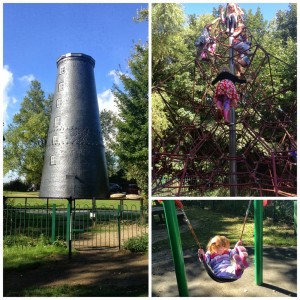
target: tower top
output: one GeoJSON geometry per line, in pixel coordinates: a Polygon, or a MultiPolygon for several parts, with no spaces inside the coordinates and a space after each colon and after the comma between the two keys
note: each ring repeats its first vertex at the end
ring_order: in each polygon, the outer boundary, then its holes
{"type": "Polygon", "coordinates": [[[93,65],[94,68],[95,64],[95,61],[91,56],[81,53],[67,53],[63,55],[62,55],[56,60],[57,66],[62,60],[70,58],[77,58],[83,60],[85,60],[89,62],[93,65]]]}

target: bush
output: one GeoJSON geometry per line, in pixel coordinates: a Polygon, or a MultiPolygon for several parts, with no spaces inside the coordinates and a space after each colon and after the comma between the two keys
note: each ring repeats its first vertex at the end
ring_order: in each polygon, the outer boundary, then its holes
{"type": "Polygon", "coordinates": [[[3,184],[3,190],[6,191],[21,191],[23,192],[28,190],[29,186],[29,185],[21,180],[22,179],[17,178],[17,179],[11,181],[3,184]]]}
{"type": "Polygon", "coordinates": [[[132,252],[147,252],[148,248],[148,234],[145,234],[139,237],[131,238],[127,241],[124,244],[124,248],[129,250],[132,252]]]}

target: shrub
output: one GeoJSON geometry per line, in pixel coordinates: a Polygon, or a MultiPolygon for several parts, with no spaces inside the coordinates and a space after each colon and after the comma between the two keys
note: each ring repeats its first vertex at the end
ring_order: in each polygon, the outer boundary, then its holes
{"type": "Polygon", "coordinates": [[[124,243],[124,248],[129,250],[132,252],[147,252],[148,248],[148,234],[145,234],[139,237],[130,238],[129,240],[124,243]]]}

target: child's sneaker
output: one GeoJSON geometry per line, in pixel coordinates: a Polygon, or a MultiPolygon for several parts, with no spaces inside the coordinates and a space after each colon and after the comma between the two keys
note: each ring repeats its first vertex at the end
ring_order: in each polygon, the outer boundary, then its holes
{"type": "Polygon", "coordinates": [[[236,253],[233,257],[233,258],[235,262],[235,273],[238,278],[240,278],[242,275],[245,268],[242,262],[241,257],[237,254],[236,253]]]}
{"type": "Polygon", "coordinates": [[[235,248],[239,251],[238,252],[240,257],[245,268],[248,268],[249,266],[249,265],[246,259],[247,259],[248,255],[247,251],[246,250],[243,246],[239,246],[235,248]]]}

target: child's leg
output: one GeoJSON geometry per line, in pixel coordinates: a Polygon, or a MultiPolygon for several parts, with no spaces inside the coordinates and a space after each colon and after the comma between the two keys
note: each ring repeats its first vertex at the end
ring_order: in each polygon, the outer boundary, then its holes
{"type": "Polygon", "coordinates": [[[223,101],[221,97],[219,97],[216,103],[217,109],[217,117],[219,121],[222,117],[223,113],[223,101]]]}
{"type": "Polygon", "coordinates": [[[248,255],[247,251],[246,250],[243,246],[240,246],[236,247],[236,248],[239,253],[239,255],[243,264],[245,268],[249,267],[249,265],[246,259],[247,259],[248,255]]]}
{"type": "Polygon", "coordinates": [[[236,253],[233,257],[233,258],[235,262],[235,273],[238,278],[243,274],[244,269],[244,265],[243,265],[241,257],[237,254],[236,253]]]}
{"type": "Polygon", "coordinates": [[[236,16],[235,14],[231,14],[230,17],[230,33],[233,34],[234,30],[236,27],[236,16]]]}
{"type": "Polygon", "coordinates": [[[230,23],[230,19],[227,15],[226,17],[226,33],[229,33],[230,23]]]}
{"type": "Polygon", "coordinates": [[[226,124],[229,124],[230,122],[230,99],[226,96],[224,96],[224,120],[226,124]]]}

